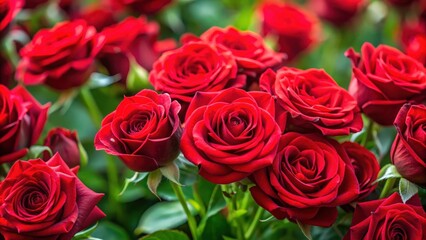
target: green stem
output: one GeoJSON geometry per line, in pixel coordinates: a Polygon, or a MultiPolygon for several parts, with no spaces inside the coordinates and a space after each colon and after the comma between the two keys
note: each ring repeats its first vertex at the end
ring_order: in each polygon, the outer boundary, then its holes
{"type": "Polygon", "coordinates": [[[248,239],[250,239],[252,236],[257,227],[260,222],[260,219],[264,211],[264,209],[262,207],[258,206],[257,210],[253,219],[248,229],[245,234],[245,238],[248,239]]]}
{"type": "Polygon", "coordinates": [[[181,186],[171,181],[170,182],[172,187],[179,201],[180,202],[187,217],[189,227],[192,235],[192,239],[196,240],[198,239],[197,230],[197,225],[194,217],[191,213],[189,209],[183,192],[181,186]]]}
{"type": "Polygon", "coordinates": [[[86,105],[89,112],[91,118],[96,127],[100,128],[102,120],[103,116],[97,105],[95,100],[92,95],[89,89],[85,88],[81,88],[81,93],[80,91],[83,100],[86,105]]]}
{"type": "Polygon", "coordinates": [[[206,209],[204,205],[204,203],[200,195],[198,190],[199,188],[198,183],[195,183],[193,187],[193,194],[194,198],[200,206],[200,216],[203,218],[206,214],[206,209]]]}
{"type": "Polygon", "coordinates": [[[365,147],[368,142],[372,137],[373,123],[374,122],[369,119],[367,123],[367,127],[366,132],[362,140],[361,145],[365,147]]]}
{"type": "Polygon", "coordinates": [[[380,199],[383,198],[387,197],[392,189],[396,181],[396,178],[388,178],[386,181],[384,186],[379,197],[380,199]]]}

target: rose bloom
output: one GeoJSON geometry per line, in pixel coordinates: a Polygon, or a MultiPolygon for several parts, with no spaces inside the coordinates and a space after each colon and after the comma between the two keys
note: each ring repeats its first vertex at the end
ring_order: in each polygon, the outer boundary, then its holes
{"type": "Polygon", "coordinates": [[[199,167],[199,174],[211,182],[218,184],[226,184],[239,181],[245,178],[255,171],[271,165],[276,153],[281,131],[274,119],[275,108],[273,99],[270,94],[262,92],[248,92],[234,87],[220,92],[198,92],[193,99],[188,109],[186,122],[181,142],[181,151],[188,160],[199,167]]]}
{"type": "Polygon", "coordinates": [[[221,46],[203,42],[190,42],[177,49],[164,53],[154,64],[153,69],[149,75],[149,80],[156,90],[169,93],[172,99],[178,100],[182,106],[181,119],[183,120],[188,106],[195,93],[200,91],[205,92],[212,92],[221,90],[232,87],[244,87],[246,83],[246,78],[242,75],[237,75],[238,71],[237,65],[232,53],[221,46]]]}
{"type": "Polygon", "coordinates": [[[422,240],[426,239],[426,214],[421,205],[418,195],[416,195],[409,200],[405,204],[401,202],[401,198],[396,192],[386,199],[382,199],[359,203],[356,208],[355,211],[350,229],[345,236],[343,240],[356,240],[363,239],[367,240],[380,239],[422,240]]]}
{"type": "Polygon", "coordinates": [[[152,22],[148,22],[145,18],[141,17],[139,18],[129,17],[118,24],[105,28],[102,32],[106,39],[105,44],[100,53],[99,57],[101,62],[108,70],[111,75],[120,74],[122,83],[125,83],[126,81],[130,66],[130,61],[133,59],[146,70],[151,70],[153,64],[163,52],[175,48],[175,42],[170,39],[162,41],[157,40],[160,31],[158,23],[152,22]]]}
{"type": "Polygon", "coordinates": [[[11,90],[0,84],[0,163],[12,162],[26,155],[29,147],[36,143],[42,132],[47,119],[48,111],[48,104],[43,106],[33,98],[29,92],[22,87],[18,86],[11,90]]]}
{"type": "Polygon", "coordinates": [[[262,27],[262,35],[266,36],[270,35],[277,38],[278,49],[279,51],[287,54],[289,61],[294,59],[318,41],[319,35],[319,20],[312,14],[304,10],[299,6],[286,3],[264,3],[260,8],[262,27]]]}
{"type": "Polygon", "coordinates": [[[407,55],[412,57],[420,62],[426,67],[426,29],[423,23],[416,23],[414,24],[407,24],[403,25],[402,30],[401,39],[401,43],[404,49],[404,51],[407,55]]]}
{"type": "Polygon", "coordinates": [[[337,26],[341,26],[351,21],[362,9],[366,3],[366,0],[347,0],[343,1],[339,0],[311,0],[310,3],[311,7],[316,14],[321,18],[337,26]]]}
{"type": "Polygon", "coordinates": [[[16,16],[23,6],[24,2],[23,0],[2,0],[0,3],[0,38],[4,36],[9,28],[10,24],[14,18],[16,16]]]}
{"type": "Polygon", "coordinates": [[[39,31],[34,37],[31,42],[21,49],[20,54],[22,58],[19,63],[17,70],[17,79],[21,80],[25,84],[30,85],[45,84],[56,90],[65,90],[83,85],[88,79],[94,68],[94,61],[104,42],[104,36],[96,34],[95,28],[87,25],[85,21],[81,20],[77,20],[72,22],[63,22],[56,25],[51,29],[44,29],[39,31]]]}
{"type": "Polygon", "coordinates": [[[352,142],[343,142],[342,146],[348,155],[350,159],[351,165],[352,165],[359,184],[360,193],[358,199],[359,200],[366,198],[376,188],[377,184],[374,183],[376,180],[379,173],[380,169],[379,163],[374,154],[364,147],[356,143],[352,142]]]}
{"type": "Polygon", "coordinates": [[[179,155],[179,143],[181,132],[178,114],[180,110],[179,102],[171,101],[169,94],[158,94],[154,91],[150,90],[143,90],[133,97],[127,97],[120,103],[115,111],[106,116],[102,122],[102,127],[96,135],[94,143],[97,150],[104,150],[109,154],[118,156],[130,169],[140,172],[149,172],[165,166],[174,160],[179,155]]]}
{"type": "Polygon", "coordinates": [[[106,27],[110,26],[116,23],[117,23],[114,16],[114,12],[107,6],[105,6],[101,4],[97,4],[95,5],[88,5],[90,6],[84,8],[79,11],[77,11],[70,17],[73,19],[82,19],[86,21],[88,25],[95,27],[97,31],[101,31],[106,27]]]}
{"type": "Polygon", "coordinates": [[[426,106],[423,104],[415,105],[405,104],[399,112],[395,120],[394,124],[397,130],[397,135],[393,143],[391,151],[391,159],[398,171],[403,177],[416,184],[426,187],[426,106]]]}
{"type": "MultiPolygon", "coordinates": [[[[62,158],[69,167],[72,168],[80,165],[81,155],[80,157],[79,142],[76,130],[75,132],[68,129],[62,128],[52,128],[48,133],[44,141],[43,145],[49,147],[53,154],[58,153],[60,154],[62,158]]],[[[47,161],[50,157],[50,155],[46,150],[43,155],[43,159],[47,161]]]]}
{"type": "Polygon", "coordinates": [[[353,75],[350,83],[349,90],[352,96],[356,99],[361,110],[369,117],[376,122],[382,125],[391,125],[402,105],[407,102],[420,102],[426,99],[426,70],[421,63],[394,48],[384,45],[379,45],[376,49],[369,43],[364,43],[361,50],[361,55],[350,49],[344,54],[352,61],[353,67],[353,75]]]}
{"type": "Polygon", "coordinates": [[[260,79],[260,85],[261,89],[270,93],[277,98],[277,107],[282,110],[277,111],[277,116],[278,122],[282,122],[286,118],[288,122],[288,129],[305,132],[310,132],[315,131],[320,132],[324,135],[334,136],[339,135],[347,135],[353,132],[357,132],[361,130],[363,125],[361,114],[356,102],[345,89],[341,88],[324,70],[315,69],[301,70],[287,67],[283,67],[276,72],[269,70],[264,73],[260,79]]]}
{"type": "Polygon", "coordinates": [[[338,212],[336,207],[342,205],[350,203],[358,197],[359,191],[359,185],[349,158],[340,144],[336,141],[317,134],[305,134],[290,132],[281,136],[277,154],[271,167],[256,172],[250,177],[256,186],[249,189],[255,201],[278,219],[287,218],[291,221],[303,224],[325,227],[331,226],[337,218],[338,212]]]}
{"type": "Polygon", "coordinates": [[[0,232],[3,236],[5,240],[28,239],[38,240],[49,240],[60,239],[69,240],[78,232],[92,225],[105,216],[105,215],[96,205],[101,199],[103,195],[94,192],[88,188],[80,181],[76,175],[65,163],[58,153],[47,162],[40,159],[35,159],[27,161],[16,161],[5,178],[0,184],[0,232]]]}
{"type": "Polygon", "coordinates": [[[141,14],[154,14],[161,10],[172,2],[172,0],[109,0],[114,7],[112,8],[114,9],[126,7],[132,10],[141,14]]]}

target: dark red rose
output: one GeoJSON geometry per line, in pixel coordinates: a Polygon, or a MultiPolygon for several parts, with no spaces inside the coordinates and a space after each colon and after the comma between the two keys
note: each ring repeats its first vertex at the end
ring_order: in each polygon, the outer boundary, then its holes
{"type": "Polygon", "coordinates": [[[46,162],[40,159],[35,159],[27,161],[19,161],[15,162],[5,179],[0,183],[0,232],[6,240],[26,239],[39,240],[51,240],[58,239],[69,240],[78,232],[88,227],[106,215],[95,205],[101,200],[103,194],[96,193],[85,186],[69,168],[62,159],[59,154],[57,154],[46,162]]]}
{"type": "Polygon", "coordinates": [[[113,3],[114,9],[118,7],[127,7],[127,8],[139,13],[140,14],[153,14],[159,11],[172,2],[172,0],[109,0],[113,3]]]}
{"type": "Polygon", "coordinates": [[[188,109],[186,122],[181,142],[181,151],[187,159],[199,167],[199,174],[211,182],[218,184],[225,184],[239,181],[247,177],[255,171],[271,165],[276,153],[281,130],[273,118],[275,112],[274,101],[271,95],[263,92],[248,92],[233,87],[220,92],[198,92],[193,99],[188,109]]]}
{"type": "Polygon", "coordinates": [[[46,3],[50,0],[25,0],[25,3],[24,8],[27,8],[32,9],[38,7],[38,6],[46,3]]]}
{"type": "Polygon", "coordinates": [[[356,53],[353,49],[349,49],[345,54],[353,62],[353,76],[348,90],[357,101],[359,106],[364,113],[374,121],[382,125],[391,125],[402,105],[407,102],[420,102],[426,99],[426,70],[421,63],[394,48],[384,45],[379,45],[376,49],[369,43],[365,43],[362,47],[361,51],[362,55],[356,53]]]}
{"type": "MultiPolygon", "coordinates": [[[[48,147],[52,150],[52,154],[59,153],[62,158],[69,167],[73,168],[80,165],[81,156],[80,156],[78,135],[76,131],[72,131],[64,128],[54,128],[49,131],[46,138],[44,139],[44,143],[43,145],[48,147]]],[[[44,161],[50,158],[50,154],[45,150],[43,157],[44,161]]]]}
{"type": "Polygon", "coordinates": [[[130,169],[140,172],[144,172],[153,171],[170,163],[179,155],[179,144],[181,132],[178,114],[180,110],[180,106],[178,102],[174,101],[172,102],[168,94],[158,94],[154,91],[150,90],[143,90],[134,96],[125,98],[118,106],[116,110],[105,117],[101,128],[95,137],[95,146],[97,150],[104,150],[109,154],[118,156],[130,169]]]}
{"type": "Polygon", "coordinates": [[[356,208],[355,211],[350,229],[345,236],[343,240],[357,240],[362,239],[366,240],[383,239],[417,240],[422,240],[426,239],[426,214],[421,205],[418,195],[414,196],[404,204],[398,194],[394,193],[386,199],[382,199],[359,203],[356,208]]]}
{"type": "Polygon", "coordinates": [[[359,191],[358,182],[348,156],[343,148],[337,141],[314,134],[302,134],[294,132],[289,132],[281,136],[278,152],[271,167],[255,172],[251,178],[256,185],[249,189],[255,201],[278,219],[287,218],[291,221],[296,221],[303,224],[327,227],[331,226],[336,219],[338,214],[336,207],[342,205],[350,203],[358,197],[359,191]]]}
{"type": "Polygon", "coordinates": [[[420,0],[387,0],[387,2],[398,7],[399,6],[407,6],[419,1],[420,0]]]}
{"type": "Polygon", "coordinates": [[[344,142],[342,145],[349,157],[359,184],[360,193],[358,199],[359,200],[366,198],[376,188],[377,184],[373,184],[377,178],[380,168],[379,163],[374,154],[364,147],[356,143],[352,142],[344,142]]]}
{"type": "Polygon", "coordinates": [[[35,85],[43,83],[57,90],[65,90],[83,85],[88,79],[93,70],[95,58],[104,43],[104,36],[96,34],[95,28],[87,25],[85,21],[81,20],[77,20],[72,22],[61,22],[51,29],[44,29],[39,31],[34,37],[31,42],[21,49],[20,54],[22,58],[17,69],[17,79],[28,85],[35,85]]]}
{"type": "Polygon", "coordinates": [[[119,23],[105,29],[101,32],[106,38],[105,44],[100,53],[100,60],[102,63],[108,70],[111,75],[120,74],[122,82],[125,84],[129,70],[131,58],[132,58],[145,69],[150,71],[155,60],[157,60],[164,51],[170,50],[176,47],[175,41],[171,40],[158,41],[157,39],[159,34],[159,25],[154,22],[148,22],[144,17],[137,18],[129,17],[119,23]]]}
{"type": "Polygon", "coordinates": [[[401,42],[405,52],[407,55],[412,57],[420,62],[426,67],[426,29],[424,23],[416,23],[414,24],[406,24],[402,27],[401,42]]]}
{"type": "Polygon", "coordinates": [[[106,27],[110,26],[116,23],[117,23],[114,16],[113,11],[108,7],[103,5],[97,4],[99,5],[92,5],[85,8],[75,13],[72,17],[72,19],[82,19],[86,21],[88,25],[95,27],[97,31],[101,31],[106,27]]]}
{"type": "Polygon", "coordinates": [[[398,171],[403,177],[416,184],[426,187],[426,106],[423,104],[415,105],[405,104],[399,112],[395,120],[394,124],[397,130],[397,135],[393,143],[391,151],[391,159],[398,171]]]}
{"type": "Polygon", "coordinates": [[[287,54],[289,61],[292,60],[310,47],[315,43],[318,42],[319,36],[319,20],[315,16],[298,6],[286,3],[265,3],[260,7],[262,26],[262,33],[264,36],[271,35],[277,38],[278,48],[279,51],[287,54]]]}
{"type": "Polygon", "coordinates": [[[13,67],[7,58],[5,58],[1,53],[0,56],[0,84],[2,84],[6,86],[8,86],[12,83],[13,77],[13,67]]]}
{"type": "Polygon", "coordinates": [[[12,90],[7,89],[4,85],[0,85],[0,163],[12,162],[26,155],[28,150],[27,148],[36,143],[43,129],[47,119],[48,105],[43,106],[34,99],[27,90],[20,86],[18,86],[12,90]]]}
{"type": "Polygon", "coordinates": [[[306,132],[318,131],[325,135],[333,136],[340,135],[347,135],[352,132],[357,132],[361,130],[363,125],[361,114],[356,102],[345,89],[341,88],[324,70],[315,69],[301,70],[293,68],[283,67],[276,72],[269,70],[262,75],[260,81],[261,89],[266,91],[277,97],[277,104],[280,110],[277,115],[277,119],[287,119],[289,130],[305,131],[306,132]]]}
{"type": "Polygon", "coordinates": [[[158,91],[169,93],[172,98],[178,100],[182,106],[181,119],[185,116],[186,110],[195,93],[199,91],[206,92],[210,92],[219,91],[231,87],[244,87],[247,79],[242,75],[237,75],[238,70],[236,62],[231,52],[221,46],[203,42],[190,42],[177,49],[166,52],[154,63],[153,69],[149,75],[149,80],[158,91]]]}
{"type": "Polygon", "coordinates": [[[311,0],[310,3],[313,10],[319,17],[337,26],[341,26],[351,21],[362,9],[366,3],[366,0],[347,0],[343,1],[339,0],[311,0]]]}
{"type": "Polygon", "coordinates": [[[0,38],[5,35],[7,31],[9,28],[10,24],[14,18],[21,9],[23,7],[24,1],[22,0],[2,0],[0,3],[0,38]]]}

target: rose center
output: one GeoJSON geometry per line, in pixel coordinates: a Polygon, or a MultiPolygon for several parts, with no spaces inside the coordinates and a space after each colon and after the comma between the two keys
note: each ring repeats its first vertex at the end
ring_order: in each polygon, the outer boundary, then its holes
{"type": "Polygon", "coordinates": [[[32,214],[36,214],[41,212],[42,210],[43,212],[43,207],[46,202],[47,198],[46,193],[45,193],[39,189],[30,188],[27,192],[24,193],[22,198],[21,205],[25,211],[32,214]]]}
{"type": "Polygon", "coordinates": [[[201,62],[195,62],[191,64],[187,67],[187,72],[190,74],[195,74],[193,75],[199,74],[203,74],[208,72],[209,71],[207,66],[201,62]]]}
{"type": "Polygon", "coordinates": [[[389,239],[396,240],[404,240],[409,238],[404,230],[404,229],[399,226],[395,226],[391,228],[391,230],[390,234],[389,239]]]}
{"type": "Polygon", "coordinates": [[[238,51],[241,50],[245,50],[248,48],[245,45],[240,42],[231,41],[227,40],[229,41],[224,41],[223,44],[224,45],[229,48],[231,49],[238,50],[238,51]]]}
{"type": "Polygon", "coordinates": [[[246,124],[246,121],[239,116],[238,115],[236,116],[231,116],[228,120],[227,126],[229,131],[231,132],[233,136],[238,136],[242,133],[245,128],[246,124]]]}
{"type": "Polygon", "coordinates": [[[149,120],[145,118],[143,119],[142,119],[138,121],[131,124],[131,126],[128,131],[129,134],[137,133],[141,131],[145,126],[148,121],[149,120]]]}

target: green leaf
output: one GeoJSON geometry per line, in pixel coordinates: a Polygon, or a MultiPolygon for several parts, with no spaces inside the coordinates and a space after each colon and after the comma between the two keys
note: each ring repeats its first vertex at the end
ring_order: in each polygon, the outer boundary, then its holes
{"type": "Polygon", "coordinates": [[[207,211],[207,216],[210,217],[214,215],[221,210],[226,207],[226,202],[223,196],[223,194],[221,194],[220,186],[218,185],[216,185],[213,191],[208,204],[207,211]]]}
{"type": "Polygon", "coordinates": [[[189,240],[189,237],[184,233],[180,231],[174,230],[161,230],[163,231],[158,231],[151,234],[147,236],[141,238],[140,240],[189,240]]]}
{"type": "Polygon", "coordinates": [[[96,72],[95,72],[93,73],[92,73],[89,80],[87,84],[88,88],[92,89],[104,87],[111,85],[114,83],[118,82],[120,79],[119,75],[117,75],[111,76],[96,72]]]}
{"type": "Polygon", "coordinates": [[[297,223],[300,229],[307,239],[312,240],[311,230],[311,226],[309,225],[303,224],[297,221],[297,223]]]}
{"type": "Polygon", "coordinates": [[[134,58],[130,58],[130,67],[126,82],[127,83],[127,87],[130,91],[134,92],[138,92],[143,89],[149,88],[152,89],[152,87],[148,79],[148,72],[143,67],[138,64],[134,58]]]}
{"type": "MultiPolygon", "coordinates": [[[[135,230],[135,234],[147,233],[151,233],[155,232],[159,230],[168,229],[172,229],[179,226],[183,224],[188,220],[183,209],[179,202],[180,201],[173,201],[171,202],[160,202],[152,206],[147,210],[143,214],[136,229],[135,230]]],[[[188,206],[194,215],[195,211],[192,205],[188,205],[188,206]]]]}
{"type": "Polygon", "coordinates": [[[125,229],[124,229],[120,226],[106,220],[102,220],[99,224],[95,231],[93,232],[92,236],[97,238],[107,240],[107,239],[128,240],[133,239],[135,238],[130,238],[125,229]]]}
{"type": "Polygon", "coordinates": [[[236,240],[238,239],[226,236],[222,236],[223,238],[223,240],[236,240]]]}
{"type": "Polygon", "coordinates": [[[27,154],[27,159],[36,159],[42,157],[42,155],[44,151],[48,151],[51,157],[53,154],[50,148],[46,146],[33,145],[35,146],[31,146],[27,154]]]}
{"type": "Polygon", "coordinates": [[[180,174],[178,166],[173,162],[171,162],[171,163],[159,169],[161,170],[162,175],[171,181],[179,185],[181,185],[179,182],[180,174]]]}
{"type": "Polygon", "coordinates": [[[391,178],[400,178],[401,176],[394,165],[390,164],[386,164],[388,165],[383,166],[378,175],[378,176],[377,180],[372,184],[374,184],[383,180],[384,180],[391,178]]]}
{"type": "Polygon", "coordinates": [[[141,181],[147,177],[148,176],[148,172],[135,172],[133,176],[130,178],[126,178],[125,181],[124,186],[122,190],[119,195],[121,195],[125,192],[128,187],[130,183],[134,183],[135,184],[141,181]]]}
{"type": "Polygon", "coordinates": [[[91,227],[77,233],[72,239],[73,240],[79,240],[88,239],[90,238],[92,233],[94,232],[98,225],[98,223],[97,223],[91,227]]]}
{"type": "Polygon", "coordinates": [[[399,193],[403,202],[404,203],[405,203],[413,196],[418,193],[418,186],[404,178],[401,178],[399,184],[399,193]]]}
{"type": "Polygon", "coordinates": [[[160,198],[157,193],[157,189],[159,185],[160,184],[162,179],[162,175],[161,171],[157,169],[157,170],[154,171],[149,173],[148,178],[147,184],[149,189],[156,197],[160,199],[160,198]]]}
{"type": "Polygon", "coordinates": [[[80,158],[80,165],[82,166],[86,166],[88,162],[88,157],[87,153],[85,149],[81,143],[82,142],[78,141],[78,145],[80,158]]]}

